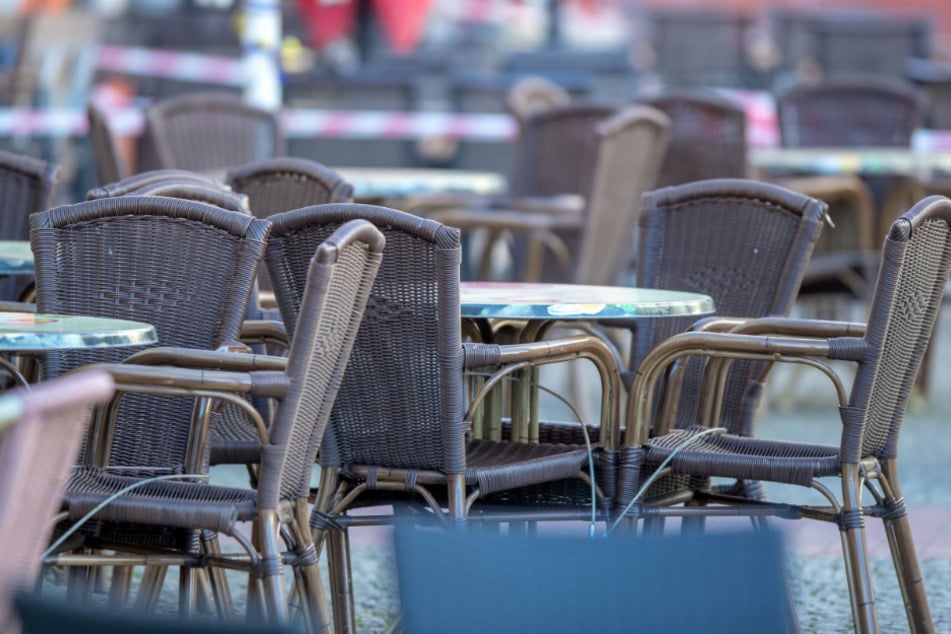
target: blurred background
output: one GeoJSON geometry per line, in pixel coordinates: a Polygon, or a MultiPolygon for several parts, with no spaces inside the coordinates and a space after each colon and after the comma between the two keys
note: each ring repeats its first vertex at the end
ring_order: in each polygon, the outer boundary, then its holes
{"type": "MultiPolygon", "coordinates": [[[[750,96],[767,95],[788,85],[841,73],[861,72],[914,81],[930,88],[951,76],[944,63],[951,57],[951,5],[944,0],[831,0],[719,0],[715,2],[619,0],[0,0],[0,146],[56,161],[73,184],[63,195],[85,191],[95,178],[89,172],[83,111],[89,100],[110,109],[113,128],[124,135],[131,165],[143,160],[133,141],[141,126],[141,108],[155,100],[200,89],[244,93],[250,101],[275,109],[284,107],[290,153],[335,165],[456,167],[510,173],[515,126],[505,105],[505,94],[517,80],[528,75],[545,77],[578,98],[620,104],[665,88],[712,87],[750,96]]],[[[775,139],[750,121],[752,144],[775,144],[775,139]]]]}

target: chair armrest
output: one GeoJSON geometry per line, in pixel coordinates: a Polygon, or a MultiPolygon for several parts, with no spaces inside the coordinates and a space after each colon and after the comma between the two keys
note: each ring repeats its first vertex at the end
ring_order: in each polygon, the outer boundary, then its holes
{"type": "MultiPolygon", "coordinates": [[[[643,445],[650,435],[667,433],[668,429],[652,429],[653,399],[658,382],[671,366],[681,359],[692,356],[701,356],[716,360],[731,359],[759,360],[770,362],[802,362],[822,369],[835,384],[840,406],[847,402],[847,395],[841,381],[830,367],[814,361],[822,359],[834,359],[860,361],[865,349],[864,340],[854,336],[826,337],[784,336],[740,334],[733,332],[691,332],[675,335],[660,343],[645,355],[635,372],[628,401],[626,446],[633,447],[643,445]]],[[[722,381],[723,367],[715,373],[708,373],[703,390],[710,390],[712,384],[722,381]]],[[[832,322],[817,322],[816,331],[833,331],[832,322]]],[[[794,322],[803,321],[802,327],[805,331],[808,320],[789,320],[789,330],[800,327],[794,322]]],[[[842,329],[849,332],[853,323],[842,329]]],[[[782,323],[771,326],[779,329],[782,323]]],[[[665,418],[663,422],[665,426],[670,422],[665,418]]]]}
{"type": "Polygon", "coordinates": [[[168,366],[237,372],[266,371],[283,371],[286,367],[287,358],[279,356],[225,351],[211,351],[185,348],[167,347],[156,347],[137,352],[125,359],[125,364],[133,364],[143,366],[163,366],[163,370],[168,370],[168,366]]]}
{"type": "Polygon", "coordinates": [[[240,334],[240,338],[242,342],[247,344],[262,343],[283,345],[286,349],[289,345],[289,338],[282,322],[274,320],[264,319],[259,320],[247,320],[243,322],[240,334]]]}

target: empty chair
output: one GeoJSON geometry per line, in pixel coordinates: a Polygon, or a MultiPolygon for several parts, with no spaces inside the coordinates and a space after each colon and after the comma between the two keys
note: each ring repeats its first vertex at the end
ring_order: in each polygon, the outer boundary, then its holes
{"type": "MultiPolygon", "coordinates": [[[[842,538],[842,548],[856,633],[879,631],[864,526],[866,516],[883,520],[911,632],[934,631],[899,481],[897,451],[904,412],[936,320],[951,267],[951,200],[937,196],[924,199],[893,223],[884,243],[880,269],[866,324],[786,320],[763,324],[757,334],[691,333],[676,335],[657,346],[640,364],[632,389],[624,463],[629,456],[636,477],[619,487],[625,503],[633,499],[642,482],[636,473],[642,466],[684,476],[746,478],[814,488],[829,501],[826,506],[785,504],[773,508],[781,516],[824,520],[836,525],[842,538]],[[704,427],[670,431],[651,419],[655,381],[670,365],[687,355],[707,358],[713,390],[725,365],[711,359],[803,362],[837,360],[856,365],[850,392],[839,383],[834,404],[842,424],[841,443],[832,445],[742,437],[731,433],[699,435],[704,427]],[[828,479],[837,477],[841,492],[836,494],[828,479]],[[874,501],[863,504],[862,492],[870,493],[874,501]]],[[[694,500],[706,503],[713,514],[718,503],[742,505],[743,501],[700,492],[694,500]]],[[[826,368],[826,375],[838,381],[836,372],[826,368]]],[[[769,507],[757,502],[759,513],[769,507]]]]}
{"type": "Polygon", "coordinates": [[[13,603],[15,592],[32,590],[40,575],[43,550],[48,546],[55,514],[59,512],[64,488],[71,469],[77,458],[92,406],[105,402],[113,394],[113,381],[106,372],[90,370],[52,381],[32,385],[31,391],[17,390],[0,395],[0,463],[3,475],[0,479],[0,533],[4,546],[4,564],[0,570],[0,630],[13,633],[21,631],[14,614],[13,603]]]}
{"type": "Polygon", "coordinates": [[[656,97],[643,100],[645,104],[664,112],[670,119],[670,141],[656,184],[658,188],[714,178],[744,178],[748,175],[745,110],[735,103],[712,92],[696,91],[667,92],[656,97]]]}
{"type": "Polygon", "coordinates": [[[233,191],[223,184],[207,184],[191,180],[161,182],[144,186],[131,192],[126,195],[147,196],[160,196],[192,200],[209,204],[224,209],[241,213],[250,214],[251,212],[247,196],[233,191]]]}
{"type": "Polygon", "coordinates": [[[236,191],[248,196],[252,212],[258,217],[264,218],[273,214],[311,205],[333,202],[345,202],[352,199],[353,188],[345,179],[332,169],[320,163],[306,159],[293,157],[277,157],[234,168],[227,173],[225,181],[236,191]]]}
{"type": "MultiPolygon", "coordinates": [[[[214,551],[201,555],[190,542],[150,549],[171,556],[163,561],[166,565],[239,567],[249,573],[249,618],[263,605],[267,620],[277,623],[288,621],[287,599],[283,585],[282,563],[294,566],[296,599],[310,632],[325,631],[329,626],[326,602],[307,524],[311,472],[338,389],[343,378],[349,355],[382,255],[385,239],[370,223],[358,220],[341,226],[311,253],[302,291],[301,310],[287,358],[257,358],[253,355],[226,353],[196,355],[202,368],[158,368],[164,378],[155,384],[156,368],[129,363],[102,366],[112,373],[120,391],[149,392],[190,402],[197,390],[236,403],[239,395],[254,394],[278,400],[276,415],[268,427],[258,418],[261,457],[257,489],[212,486],[199,481],[170,482],[141,480],[89,466],[78,471],[66,489],[66,505],[71,519],[78,520],[93,511],[98,522],[131,522],[141,527],[221,532],[235,538],[245,551],[240,558],[214,551]],[[139,487],[111,500],[110,495],[138,483],[139,487]],[[242,523],[252,522],[251,534],[245,535],[242,523]],[[215,373],[211,367],[229,370],[215,373]]],[[[99,535],[105,547],[118,551],[120,559],[145,551],[140,563],[151,563],[148,546],[127,549],[124,541],[99,535]]],[[[71,558],[73,564],[110,565],[109,556],[93,555],[87,558],[71,558]]],[[[119,429],[107,440],[113,443],[134,442],[119,429]]],[[[180,613],[190,614],[187,604],[180,613]]],[[[185,358],[190,351],[178,351],[185,358]]]]}
{"type": "Polygon", "coordinates": [[[91,102],[86,107],[87,120],[89,128],[88,132],[94,158],[96,177],[99,185],[103,185],[121,180],[129,176],[131,171],[123,155],[113,131],[110,126],[107,113],[98,106],[91,102]]]}
{"type": "Polygon", "coordinates": [[[810,23],[810,35],[817,65],[827,78],[840,74],[869,73],[897,79],[903,75],[906,60],[913,57],[928,58],[932,56],[932,17],[922,15],[896,15],[892,13],[852,12],[833,12],[819,15],[810,23]]]}
{"type": "Polygon", "coordinates": [[[147,109],[145,114],[146,122],[145,136],[155,149],[159,168],[174,168],[210,173],[218,173],[232,167],[284,154],[284,139],[281,133],[277,117],[274,113],[249,105],[240,97],[222,93],[193,93],[156,102],[147,109]]]}

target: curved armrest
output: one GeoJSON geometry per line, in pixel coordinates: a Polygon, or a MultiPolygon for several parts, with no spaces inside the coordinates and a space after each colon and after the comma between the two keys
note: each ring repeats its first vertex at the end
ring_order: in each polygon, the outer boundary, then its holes
{"type": "MultiPolygon", "coordinates": [[[[688,332],[675,335],[655,346],[644,358],[635,372],[628,403],[628,433],[625,438],[625,446],[639,446],[645,442],[651,433],[658,434],[667,433],[667,429],[651,429],[654,393],[657,383],[671,365],[683,358],[691,356],[703,356],[714,359],[742,359],[772,362],[814,359],[835,359],[860,361],[864,350],[864,340],[854,336],[826,337],[742,335],[734,332],[688,332]]],[[[835,383],[840,405],[844,405],[847,400],[845,389],[832,370],[825,366],[826,373],[835,383]]],[[[827,328],[833,329],[829,322],[818,322],[817,331],[827,328]]],[[[789,328],[800,327],[794,322],[807,320],[789,320],[789,328]]],[[[852,327],[861,325],[849,324],[843,330],[847,331],[852,327]]],[[[708,381],[704,389],[711,389],[708,381]]],[[[782,326],[781,320],[773,326],[782,326]]]]}
{"type": "Polygon", "coordinates": [[[140,351],[128,357],[123,363],[150,366],[164,366],[162,370],[168,370],[168,366],[176,366],[180,368],[198,368],[214,370],[242,372],[259,371],[282,371],[286,368],[287,358],[279,356],[221,351],[211,351],[172,347],[156,347],[140,351]]]}
{"type": "MultiPolygon", "coordinates": [[[[873,251],[877,248],[875,243],[876,225],[876,216],[872,194],[865,182],[855,175],[824,175],[770,179],[776,184],[826,202],[847,202],[856,214],[857,240],[857,248],[861,251],[873,251]]],[[[826,221],[834,228],[834,219],[826,214],[826,221]]]]}

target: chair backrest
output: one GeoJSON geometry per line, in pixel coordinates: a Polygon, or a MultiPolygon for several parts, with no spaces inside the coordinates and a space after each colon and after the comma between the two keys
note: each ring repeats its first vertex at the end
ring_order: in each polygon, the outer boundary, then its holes
{"type": "Polygon", "coordinates": [[[911,84],[868,76],[843,76],[829,79],[818,84],[799,84],[777,95],[777,108],[781,141],[784,146],[801,147],[909,147],[914,129],[921,126],[925,112],[923,98],[911,84]]]}
{"type": "Polygon", "coordinates": [[[893,13],[884,13],[847,11],[821,14],[812,21],[809,29],[818,65],[826,77],[846,73],[871,73],[894,78],[901,77],[905,60],[911,57],[932,57],[932,17],[923,15],[897,15],[893,13]]]}
{"type": "MultiPolygon", "coordinates": [[[[160,345],[211,350],[237,342],[251,292],[256,266],[262,256],[269,228],[266,221],[194,201],[168,197],[126,196],[82,202],[31,215],[31,245],[35,255],[37,311],[129,319],[153,324],[160,345]]],[[[192,404],[186,399],[167,399],[130,395],[122,400],[116,436],[126,440],[113,443],[108,457],[112,464],[182,469],[186,459],[192,404]]],[[[76,366],[96,362],[120,362],[138,348],[98,348],[86,350],[48,352],[46,360],[46,374],[54,377],[76,366]]]]}
{"type": "Polygon", "coordinates": [[[672,9],[650,10],[647,17],[650,31],[650,39],[656,59],[656,70],[665,85],[678,88],[703,86],[716,87],[733,87],[745,85],[745,35],[752,22],[750,17],[739,12],[672,9]]]}
{"type": "Polygon", "coordinates": [[[146,110],[146,135],[154,145],[160,167],[208,172],[225,169],[284,154],[284,142],[276,114],[248,104],[240,97],[222,93],[195,93],[167,99],[156,103],[146,110]]]}
{"type": "Polygon", "coordinates": [[[229,171],[225,180],[235,191],[248,196],[252,213],[258,217],[264,218],[273,214],[303,207],[334,202],[349,202],[353,195],[353,187],[339,174],[325,165],[308,159],[291,157],[277,157],[239,167],[229,171]]]}
{"type": "Polygon", "coordinates": [[[66,482],[76,459],[92,406],[102,403],[112,395],[114,388],[111,375],[99,370],[88,370],[48,382],[34,384],[30,391],[19,389],[0,396],[0,522],[0,537],[4,546],[4,564],[0,569],[0,630],[7,632],[19,631],[13,613],[13,599],[16,592],[32,589],[40,573],[43,551],[48,545],[53,526],[53,517],[59,511],[66,482]]]}
{"type": "Polygon", "coordinates": [[[462,354],[459,298],[460,232],[431,220],[387,208],[353,203],[341,203],[309,207],[271,216],[272,230],[265,258],[283,320],[289,332],[297,326],[307,262],[315,247],[342,224],[358,217],[377,225],[387,239],[386,255],[378,273],[320,451],[319,462],[326,467],[351,463],[437,469],[460,474],[465,465],[462,401],[462,354]]]}
{"type": "Polygon", "coordinates": [[[130,169],[120,151],[114,134],[110,125],[107,113],[91,101],[86,107],[87,120],[89,128],[88,132],[94,159],[98,184],[103,185],[122,180],[130,175],[130,169]]]}
{"type": "Polygon", "coordinates": [[[94,200],[104,198],[123,196],[147,186],[162,183],[192,181],[202,184],[217,186],[221,186],[221,182],[212,177],[186,170],[174,169],[158,169],[138,173],[127,177],[119,181],[109,183],[87,191],[87,200],[94,200]]]}
{"type": "Polygon", "coordinates": [[[247,214],[251,213],[248,197],[243,194],[235,192],[222,183],[211,184],[192,180],[170,180],[144,186],[128,194],[130,195],[141,196],[161,196],[186,199],[206,203],[227,210],[247,214]]]}
{"type": "Polygon", "coordinates": [[[663,112],[670,118],[670,140],[657,182],[657,188],[714,178],[743,178],[747,176],[746,114],[744,109],[732,101],[710,92],[698,91],[666,93],[642,102],[663,112]]]}
{"type": "Polygon", "coordinates": [[[29,236],[29,215],[34,212],[48,209],[53,203],[59,172],[57,167],[46,161],[10,152],[0,150],[0,227],[0,240],[27,240],[29,236]]]}
{"type": "Polygon", "coordinates": [[[508,91],[506,95],[506,104],[508,109],[517,120],[521,121],[537,113],[568,104],[572,100],[569,92],[554,82],[541,76],[530,75],[516,81],[508,91]]]}
{"type": "Polygon", "coordinates": [[[279,449],[280,461],[269,460],[268,450],[263,451],[258,486],[260,495],[271,495],[277,491],[281,499],[308,498],[314,464],[338,390],[341,385],[351,352],[381,260],[385,239],[382,233],[370,223],[362,220],[352,220],[341,226],[317,247],[310,263],[296,324],[290,345],[286,373],[289,389],[276,413],[270,428],[270,445],[279,449]]]}
{"type": "Polygon", "coordinates": [[[596,128],[597,137],[592,185],[587,196],[584,226],[575,264],[574,282],[609,285],[617,282],[630,265],[634,254],[636,221],[642,195],[654,187],[668,145],[670,124],[666,115],[647,106],[636,105],[628,107],[606,120],[601,121],[596,128]]]}
{"type": "Polygon", "coordinates": [[[565,194],[585,194],[590,191],[597,142],[596,125],[616,112],[616,107],[604,104],[584,103],[572,103],[541,112],[522,120],[517,148],[513,191],[516,195],[533,196],[545,196],[565,194]]]}
{"type": "MultiPolygon", "coordinates": [[[[644,196],[641,216],[637,274],[637,286],[697,292],[712,296],[719,316],[755,317],[790,314],[826,212],[825,203],[770,183],[739,179],[715,179],[652,191],[644,196]]],[[[754,402],[744,400],[756,367],[743,361],[732,366],[721,420],[732,428],[750,423],[754,402]]],[[[694,318],[673,317],[639,322],[634,339],[631,367],[636,367],[643,355],[659,341],[690,328],[694,318]]],[[[702,365],[687,363],[677,419],[685,424],[693,423],[702,381],[702,365]]]]}
{"type": "Polygon", "coordinates": [[[862,359],[856,374],[848,408],[843,413],[842,462],[855,463],[867,455],[889,460],[895,458],[901,421],[924,354],[931,338],[951,266],[951,200],[944,197],[932,196],[921,201],[893,223],[884,243],[882,261],[868,317],[862,359]]]}

